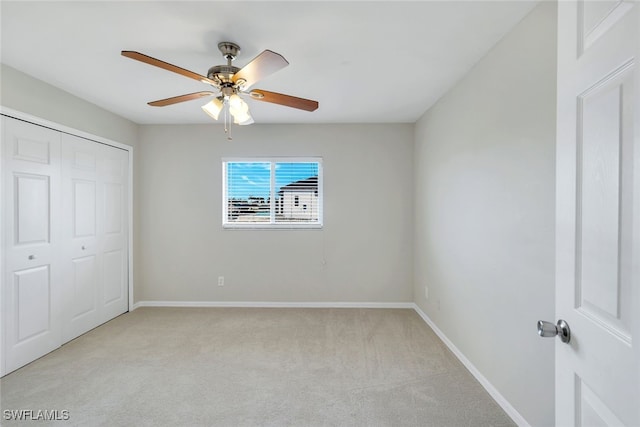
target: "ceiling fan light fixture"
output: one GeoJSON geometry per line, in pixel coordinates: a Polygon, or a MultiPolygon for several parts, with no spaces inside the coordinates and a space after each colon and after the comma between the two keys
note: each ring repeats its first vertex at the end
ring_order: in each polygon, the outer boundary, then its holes
{"type": "Polygon", "coordinates": [[[234,117],[234,123],[239,124],[249,124],[253,123],[253,119],[251,117],[249,113],[249,106],[238,94],[234,94],[230,96],[228,101],[229,105],[229,110],[230,114],[234,117]]]}
{"type": "Polygon", "coordinates": [[[250,114],[247,112],[242,112],[240,113],[232,114],[235,123],[242,123],[251,118],[250,114]]]}
{"type": "Polygon", "coordinates": [[[208,103],[202,106],[203,111],[216,120],[218,120],[220,112],[221,112],[225,104],[218,98],[214,98],[208,103]]]}
{"type": "Polygon", "coordinates": [[[229,97],[229,102],[230,108],[239,111],[246,111],[248,110],[248,106],[242,99],[239,95],[235,94],[234,94],[229,97]]]}
{"type": "Polygon", "coordinates": [[[244,113],[243,115],[239,116],[234,116],[234,123],[240,125],[249,125],[255,122],[254,121],[253,119],[248,113],[244,113]]]}
{"type": "Polygon", "coordinates": [[[232,106],[229,107],[229,111],[234,118],[237,117],[242,117],[248,114],[248,105],[244,104],[243,106],[237,108],[232,106]]]}

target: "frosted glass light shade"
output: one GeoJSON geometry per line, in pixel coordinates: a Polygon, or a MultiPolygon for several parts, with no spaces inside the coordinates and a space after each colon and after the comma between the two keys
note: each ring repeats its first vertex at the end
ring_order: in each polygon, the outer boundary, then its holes
{"type": "Polygon", "coordinates": [[[207,114],[216,120],[218,120],[219,115],[222,110],[224,106],[223,102],[219,98],[214,98],[213,100],[201,107],[207,114]]]}
{"type": "Polygon", "coordinates": [[[247,114],[249,109],[248,105],[237,95],[232,95],[229,99],[229,111],[234,117],[239,116],[243,116],[247,114]]]}
{"type": "Polygon", "coordinates": [[[239,125],[248,125],[254,123],[253,119],[249,113],[245,112],[246,113],[235,115],[234,116],[234,123],[238,124],[239,125]]]}
{"type": "Polygon", "coordinates": [[[244,110],[245,108],[249,109],[247,105],[238,94],[234,94],[229,97],[229,105],[231,109],[244,110]]]}

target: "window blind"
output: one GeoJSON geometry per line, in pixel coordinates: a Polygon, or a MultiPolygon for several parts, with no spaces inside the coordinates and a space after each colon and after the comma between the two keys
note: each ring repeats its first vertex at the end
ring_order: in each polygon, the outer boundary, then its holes
{"type": "Polygon", "coordinates": [[[317,227],[322,225],[322,165],[320,159],[236,159],[223,161],[223,227],[317,227]]]}

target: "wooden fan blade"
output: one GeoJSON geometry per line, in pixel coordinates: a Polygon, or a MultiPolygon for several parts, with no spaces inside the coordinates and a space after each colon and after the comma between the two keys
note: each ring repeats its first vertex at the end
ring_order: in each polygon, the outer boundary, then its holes
{"type": "Polygon", "coordinates": [[[170,105],[178,103],[192,100],[207,96],[215,95],[214,92],[207,91],[198,92],[189,94],[182,95],[150,102],[149,101],[148,105],[158,107],[170,105]]]}
{"type": "Polygon", "coordinates": [[[186,77],[216,86],[216,82],[206,77],[199,74],[149,56],[135,51],[122,51],[121,54],[126,57],[133,59],[158,67],[181,75],[186,77]]]}
{"type": "Polygon", "coordinates": [[[237,83],[239,79],[245,80],[244,87],[248,88],[258,81],[271,74],[289,65],[288,61],[281,55],[269,50],[265,50],[236,73],[232,78],[233,82],[237,83]]]}
{"type": "Polygon", "coordinates": [[[282,94],[258,89],[250,91],[251,98],[260,101],[268,102],[299,109],[309,111],[315,111],[320,104],[316,101],[282,94]]]}

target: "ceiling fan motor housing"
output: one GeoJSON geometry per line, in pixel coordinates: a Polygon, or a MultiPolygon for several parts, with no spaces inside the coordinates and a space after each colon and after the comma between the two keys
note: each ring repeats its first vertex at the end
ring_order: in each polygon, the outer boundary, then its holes
{"type": "Polygon", "coordinates": [[[212,80],[217,82],[219,86],[221,86],[228,83],[233,84],[232,78],[234,74],[238,72],[240,68],[234,66],[228,65],[217,65],[212,67],[208,70],[207,77],[212,80]]]}

